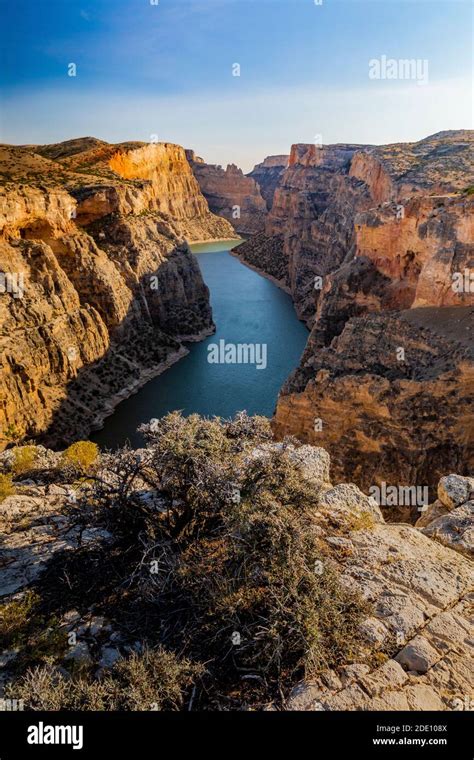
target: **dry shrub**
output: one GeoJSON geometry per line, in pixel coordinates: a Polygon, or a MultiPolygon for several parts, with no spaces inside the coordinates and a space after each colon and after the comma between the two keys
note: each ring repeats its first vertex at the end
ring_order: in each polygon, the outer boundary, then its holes
{"type": "Polygon", "coordinates": [[[27,630],[29,630],[32,614],[38,605],[39,597],[32,591],[27,591],[20,597],[4,604],[0,608],[0,647],[5,648],[16,644],[24,637],[27,630]]]}
{"type": "Polygon", "coordinates": [[[33,710],[115,711],[120,710],[136,711],[165,710],[179,710],[183,705],[184,699],[194,681],[202,672],[203,668],[160,648],[154,650],[146,649],[118,662],[100,679],[95,680],[84,674],[77,678],[67,678],[56,668],[50,665],[33,668],[14,684],[7,687],[6,694],[11,698],[24,700],[26,709],[33,710]]]}
{"type": "Polygon", "coordinates": [[[145,574],[139,592],[153,601],[170,644],[199,661],[207,661],[210,677],[205,698],[220,706],[234,704],[234,699],[253,704],[279,698],[300,678],[314,676],[319,670],[352,660],[358,650],[358,626],[368,606],[340,584],[336,572],[325,555],[313,526],[318,502],[318,488],[305,480],[284,446],[278,450],[258,446],[267,440],[265,428],[254,425],[255,438],[248,432],[251,423],[242,418],[236,424],[170,415],[159,422],[150,438],[151,460],[174,504],[171,518],[161,527],[155,526],[153,551],[146,558],[156,557],[158,572],[153,576],[145,574]],[[239,488],[239,501],[234,499],[236,482],[239,488]],[[233,634],[238,634],[240,644],[233,644],[233,634]],[[246,432],[235,435],[237,427],[246,432]]]}
{"type": "MultiPolygon", "coordinates": [[[[343,586],[316,528],[319,488],[306,480],[291,456],[295,442],[269,447],[269,421],[240,414],[233,421],[209,420],[174,413],[141,429],[147,437],[147,451],[135,452],[128,449],[103,457],[87,496],[87,511],[77,504],[78,519],[87,520],[87,527],[104,526],[114,534],[115,542],[95,558],[103,584],[104,613],[133,640],[140,638],[156,653],[123,661],[98,683],[76,680],[67,704],[72,709],[146,709],[150,702],[180,708],[183,693],[195,682],[194,707],[202,709],[254,709],[271,702],[283,705],[287,694],[300,679],[314,677],[319,671],[355,660],[358,650],[358,627],[369,606],[343,586]],[[148,489],[158,494],[159,506],[140,497],[148,489]],[[158,685],[164,689],[164,697],[156,696],[158,685]]],[[[90,571],[78,575],[71,566],[65,574],[72,585],[65,590],[77,600],[91,594],[90,571]]],[[[57,599],[59,594],[50,591],[47,598],[57,599]]],[[[42,671],[34,677],[51,678],[42,671]]],[[[55,675],[60,691],[64,683],[55,675]]]]}
{"type": "Polygon", "coordinates": [[[15,449],[13,453],[12,466],[12,470],[16,475],[20,475],[30,471],[34,468],[37,458],[37,447],[33,445],[27,445],[15,449]]]}
{"type": "Polygon", "coordinates": [[[89,441],[79,441],[74,443],[67,449],[63,453],[61,460],[62,465],[67,467],[69,466],[83,473],[87,472],[91,466],[95,463],[99,455],[99,448],[97,444],[89,441]]]}
{"type": "Polygon", "coordinates": [[[12,476],[10,475],[0,473],[0,503],[4,501],[7,497],[15,494],[15,488],[12,481],[12,476]]]}

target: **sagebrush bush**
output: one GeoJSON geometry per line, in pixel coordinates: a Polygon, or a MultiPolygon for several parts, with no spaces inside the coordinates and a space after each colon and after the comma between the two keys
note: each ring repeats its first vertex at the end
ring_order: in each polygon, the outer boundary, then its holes
{"type": "Polygon", "coordinates": [[[61,458],[61,462],[63,466],[71,466],[84,473],[96,462],[99,455],[99,448],[97,444],[89,441],[79,441],[74,443],[65,450],[61,458]]]}
{"type": "Polygon", "coordinates": [[[15,488],[13,484],[12,477],[11,475],[5,474],[0,473],[0,504],[6,498],[11,495],[15,494],[15,488]]]}
{"type": "Polygon", "coordinates": [[[24,700],[26,710],[65,710],[86,711],[95,710],[126,711],[177,710],[183,706],[184,698],[195,679],[201,675],[203,668],[159,647],[155,650],[146,649],[141,653],[134,653],[129,657],[118,662],[100,680],[84,674],[76,678],[66,678],[61,671],[51,665],[41,666],[31,669],[15,683],[8,686],[6,692],[12,698],[24,700]]]}
{"type": "Polygon", "coordinates": [[[34,468],[37,458],[37,447],[33,445],[29,445],[25,446],[14,448],[11,468],[16,475],[20,475],[30,471],[34,468]]]}
{"type": "Polygon", "coordinates": [[[318,487],[305,481],[285,445],[278,451],[266,445],[270,437],[268,421],[240,415],[233,421],[203,420],[196,415],[186,418],[176,412],[142,429],[148,440],[147,456],[139,463],[135,454],[127,450],[114,459],[115,488],[111,497],[109,477],[106,488],[99,488],[98,495],[112,526],[117,526],[117,516],[127,514],[123,529],[147,537],[139,574],[135,574],[134,611],[151,607],[160,624],[167,637],[165,642],[194,660],[207,663],[206,701],[219,705],[254,704],[280,698],[300,677],[312,677],[320,670],[351,659],[358,650],[358,625],[368,606],[342,586],[313,528],[318,502],[318,487]],[[153,513],[124,491],[119,494],[118,482],[132,483],[137,473],[159,487],[168,509],[153,513]],[[152,561],[156,563],[153,575],[148,571],[152,561]],[[238,634],[239,645],[232,644],[234,634],[238,634]]]}
{"type": "Polygon", "coordinates": [[[122,661],[98,683],[76,678],[68,696],[63,681],[54,671],[36,671],[34,677],[44,690],[56,689],[48,704],[63,700],[70,709],[145,709],[150,702],[179,709],[184,695],[193,685],[193,707],[201,709],[254,709],[270,702],[281,704],[294,685],[303,678],[313,678],[322,670],[355,660],[359,646],[359,625],[370,607],[341,583],[318,524],[318,486],[306,480],[294,458],[295,440],[272,446],[269,420],[240,414],[230,421],[172,414],[141,428],[147,439],[146,450],[124,450],[103,456],[86,493],[73,509],[74,518],[85,528],[104,527],[113,535],[113,544],[69,552],[49,574],[42,597],[49,615],[62,605],[93,605],[133,641],[143,640],[156,654],[122,661]],[[156,696],[159,683],[164,696],[156,696]]]}
{"type": "Polygon", "coordinates": [[[0,608],[0,648],[10,647],[17,644],[23,638],[30,624],[32,613],[38,603],[39,599],[36,593],[30,590],[26,592],[18,598],[3,604],[0,608]]]}

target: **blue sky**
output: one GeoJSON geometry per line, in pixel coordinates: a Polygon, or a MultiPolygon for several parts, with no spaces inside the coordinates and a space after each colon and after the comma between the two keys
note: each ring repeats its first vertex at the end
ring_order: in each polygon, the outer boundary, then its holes
{"type": "Polygon", "coordinates": [[[247,170],[267,155],[287,152],[293,142],[312,142],[320,134],[324,143],[347,141],[379,143],[417,139],[443,129],[472,127],[472,5],[466,0],[323,0],[320,6],[313,0],[159,0],[155,6],[152,0],[0,0],[2,22],[0,34],[1,141],[16,143],[52,142],[88,134],[110,141],[160,139],[192,147],[210,163],[235,162],[247,170]],[[428,60],[428,84],[420,84],[414,79],[369,79],[369,59],[391,58],[428,60]],[[76,63],[77,77],[67,76],[69,63],[76,63]],[[232,65],[240,64],[240,77],[232,76],[232,65]]]}

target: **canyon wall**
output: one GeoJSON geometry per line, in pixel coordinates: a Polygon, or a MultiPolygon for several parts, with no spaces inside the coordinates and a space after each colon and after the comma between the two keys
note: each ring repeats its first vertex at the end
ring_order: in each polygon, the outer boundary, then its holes
{"type": "Polygon", "coordinates": [[[187,155],[195,176],[212,212],[228,220],[233,226],[237,233],[248,235],[263,231],[267,209],[266,203],[256,182],[249,176],[245,176],[237,166],[230,164],[224,169],[220,166],[207,164],[192,151],[188,150],[187,155]]]}
{"type": "Polygon", "coordinates": [[[253,179],[259,185],[261,194],[267,205],[268,211],[272,208],[275,191],[280,182],[282,176],[288,165],[289,159],[289,155],[276,155],[265,158],[263,162],[256,165],[252,171],[247,176],[253,179]]]}
{"type": "Polygon", "coordinates": [[[354,234],[354,219],[358,208],[369,208],[372,202],[367,186],[360,181],[349,177],[350,162],[358,146],[340,145],[322,147],[311,145],[293,145],[288,166],[274,192],[272,208],[267,217],[263,239],[251,239],[238,248],[238,255],[245,261],[279,279],[290,290],[299,317],[311,325],[315,309],[315,276],[324,276],[338,267],[350,250],[354,234]],[[280,252],[268,267],[267,248],[280,252]]]}
{"type": "Polygon", "coordinates": [[[209,295],[187,241],[233,236],[231,225],[210,212],[182,148],[177,145],[128,143],[113,146],[90,137],[52,146],[0,147],[0,275],[0,446],[27,437],[42,438],[53,446],[87,435],[117,403],[187,352],[182,340],[197,340],[214,331],[209,295]]]}
{"type": "Polygon", "coordinates": [[[472,428],[474,421],[469,405],[474,367],[472,325],[474,295],[474,201],[471,190],[474,173],[472,131],[443,132],[416,143],[382,146],[335,145],[331,146],[294,145],[289,163],[276,189],[264,232],[241,245],[236,252],[242,260],[275,279],[292,294],[297,313],[312,329],[300,365],[286,383],[279,397],[273,425],[279,438],[292,433],[304,441],[325,446],[331,454],[338,477],[351,479],[365,488],[381,480],[432,485],[449,466],[467,473],[474,465],[472,428]]]}
{"type": "MultiPolygon", "coordinates": [[[[287,382],[279,396],[274,422],[277,437],[291,434],[306,442],[321,443],[331,452],[334,471],[339,478],[355,482],[366,492],[373,484],[416,485],[433,489],[442,472],[459,470],[464,473],[474,472],[474,310],[473,306],[419,308],[387,313],[372,313],[350,318],[339,335],[326,346],[315,346],[311,337],[300,365],[287,382]]],[[[400,518],[400,512],[394,509],[394,517],[400,518]]]]}
{"type": "Polygon", "coordinates": [[[437,204],[453,195],[459,195],[473,183],[473,132],[463,130],[439,133],[417,143],[406,143],[383,146],[340,144],[325,146],[296,144],[292,147],[289,164],[275,190],[272,208],[267,217],[264,233],[265,239],[249,240],[237,249],[241,259],[269,274],[282,273],[281,282],[290,287],[298,315],[312,327],[321,291],[327,276],[356,255],[356,214],[377,210],[383,203],[392,204],[385,217],[392,213],[395,224],[404,213],[413,218],[416,213],[410,206],[410,200],[417,196],[431,198],[431,207],[435,213],[437,204]],[[266,253],[269,247],[280,252],[278,260],[274,256],[270,264],[266,253]],[[276,239],[269,243],[266,238],[276,239]]]}

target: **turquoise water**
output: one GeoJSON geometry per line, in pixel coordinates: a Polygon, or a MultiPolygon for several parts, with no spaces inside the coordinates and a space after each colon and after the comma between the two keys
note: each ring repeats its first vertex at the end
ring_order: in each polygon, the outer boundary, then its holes
{"type": "MultiPolygon", "coordinates": [[[[228,243],[193,245],[205,281],[209,288],[214,320],[218,331],[202,342],[188,345],[190,353],[157,378],[151,380],[134,395],[122,402],[105,422],[104,428],[90,437],[104,448],[114,448],[128,441],[134,446],[141,445],[143,440],[136,430],[141,423],[160,417],[172,410],[182,410],[185,415],[196,412],[203,415],[229,417],[244,409],[250,414],[272,416],[280,387],[297,364],[307,340],[308,330],[297,318],[290,297],[265,278],[243,265],[228,252],[234,244],[228,243]],[[218,346],[222,339],[227,344],[255,344],[255,357],[249,354],[248,359],[255,359],[262,368],[257,370],[257,364],[229,363],[209,363],[208,347],[213,344],[218,346]]],[[[233,349],[228,347],[227,358],[233,349]]],[[[246,357],[243,351],[239,359],[246,357]]]]}

